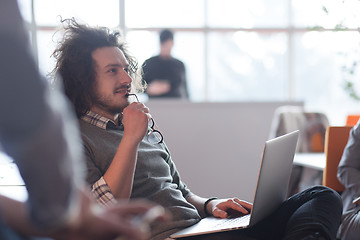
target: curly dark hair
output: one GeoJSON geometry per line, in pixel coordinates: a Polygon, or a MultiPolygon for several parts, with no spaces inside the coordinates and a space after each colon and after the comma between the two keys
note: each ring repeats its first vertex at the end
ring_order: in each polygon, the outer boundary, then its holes
{"type": "Polygon", "coordinates": [[[82,117],[90,110],[93,97],[95,96],[94,91],[96,75],[95,68],[95,63],[92,57],[92,53],[97,49],[103,47],[118,47],[123,53],[129,64],[129,74],[133,79],[133,90],[143,91],[144,87],[143,82],[138,74],[138,64],[135,58],[130,55],[127,49],[125,41],[122,39],[119,31],[110,31],[110,29],[105,27],[90,27],[87,25],[77,23],[75,19],[69,19],[61,20],[64,26],[64,33],[62,38],[58,43],[58,45],[52,55],[56,60],[56,64],[51,74],[56,85],[59,80],[67,96],[73,104],[78,118],[82,117]]]}

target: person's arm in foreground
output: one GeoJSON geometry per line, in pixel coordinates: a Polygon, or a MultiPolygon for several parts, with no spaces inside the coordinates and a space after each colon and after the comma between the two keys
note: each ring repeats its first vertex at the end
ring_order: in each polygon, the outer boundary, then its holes
{"type": "Polygon", "coordinates": [[[78,197],[76,191],[76,185],[81,176],[74,174],[77,170],[76,161],[81,162],[81,157],[78,147],[76,126],[67,109],[64,101],[56,92],[51,93],[44,80],[40,75],[29,51],[18,7],[17,1],[5,0],[0,2],[0,107],[0,111],[7,116],[0,119],[0,141],[3,149],[16,163],[28,191],[28,210],[32,220],[37,226],[46,229],[60,225],[74,212],[72,208],[78,205],[78,197]]]}
{"type": "Polygon", "coordinates": [[[57,229],[47,230],[39,230],[30,220],[26,204],[0,195],[0,207],[1,217],[4,222],[18,233],[25,236],[36,236],[49,237],[61,240],[69,240],[73,239],[80,240],[84,240],[113,239],[118,236],[122,236],[126,239],[142,240],[148,238],[148,225],[141,225],[133,220],[136,216],[140,217],[143,216],[152,209],[156,209],[155,218],[163,220],[165,215],[161,207],[142,201],[138,201],[127,203],[121,203],[110,206],[112,207],[101,208],[92,202],[92,199],[88,197],[86,193],[82,193],[81,202],[82,209],[78,217],[57,229]]]}

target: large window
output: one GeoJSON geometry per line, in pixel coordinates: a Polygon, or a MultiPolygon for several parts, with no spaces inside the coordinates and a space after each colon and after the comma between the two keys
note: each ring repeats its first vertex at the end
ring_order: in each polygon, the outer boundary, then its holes
{"type": "Polygon", "coordinates": [[[50,56],[54,48],[55,32],[60,23],[60,19],[74,17],[91,25],[101,25],[120,28],[125,34],[131,51],[141,64],[144,60],[158,52],[158,31],[163,28],[172,28],[175,32],[175,46],[173,55],[183,61],[186,66],[191,101],[263,101],[296,100],[304,101],[308,109],[326,112],[333,124],[343,124],[345,114],[360,112],[359,103],[351,99],[344,90],[343,67],[360,57],[350,53],[359,53],[360,35],[357,30],[359,24],[360,0],[254,0],[250,1],[240,0],[76,0],[18,0],[21,6],[24,18],[28,23],[32,44],[41,70],[46,73],[52,69],[54,63],[50,56]]]}

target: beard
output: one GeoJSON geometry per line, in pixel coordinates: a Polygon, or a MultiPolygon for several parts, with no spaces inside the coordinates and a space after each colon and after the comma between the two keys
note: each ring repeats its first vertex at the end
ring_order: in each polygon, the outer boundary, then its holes
{"type": "Polygon", "coordinates": [[[127,97],[124,97],[122,100],[124,101],[115,102],[113,98],[107,97],[103,97],[97,96],[91,101],[93,101],[93,105],[95,105],[100,108],[104,111],[113,115],[118,114],[123,112],[124,108],[126,108],[130,103],[127,97]]]}

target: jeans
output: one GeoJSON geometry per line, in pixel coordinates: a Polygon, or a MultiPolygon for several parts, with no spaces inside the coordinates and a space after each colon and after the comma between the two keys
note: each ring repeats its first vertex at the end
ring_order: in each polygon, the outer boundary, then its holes
{"type": "Polygon", "coordinates": [[[261,239],[273,240],[286,239],[301,239],[306,234],[318,232],[327,239],[331,240],[335,240],[337,231],[340,224],[342,212],[342,201],[338,193],[330,189],[323,186],[314,186],[294,195],[282,203],[282,204],[277,210],[260,222],[250,228],[231,231],[228,232],[216,233],[188,238],[187,240],[193,239],[202,240],[218,240],[225,239],[229,240],[236,239],[261,239]]]}

